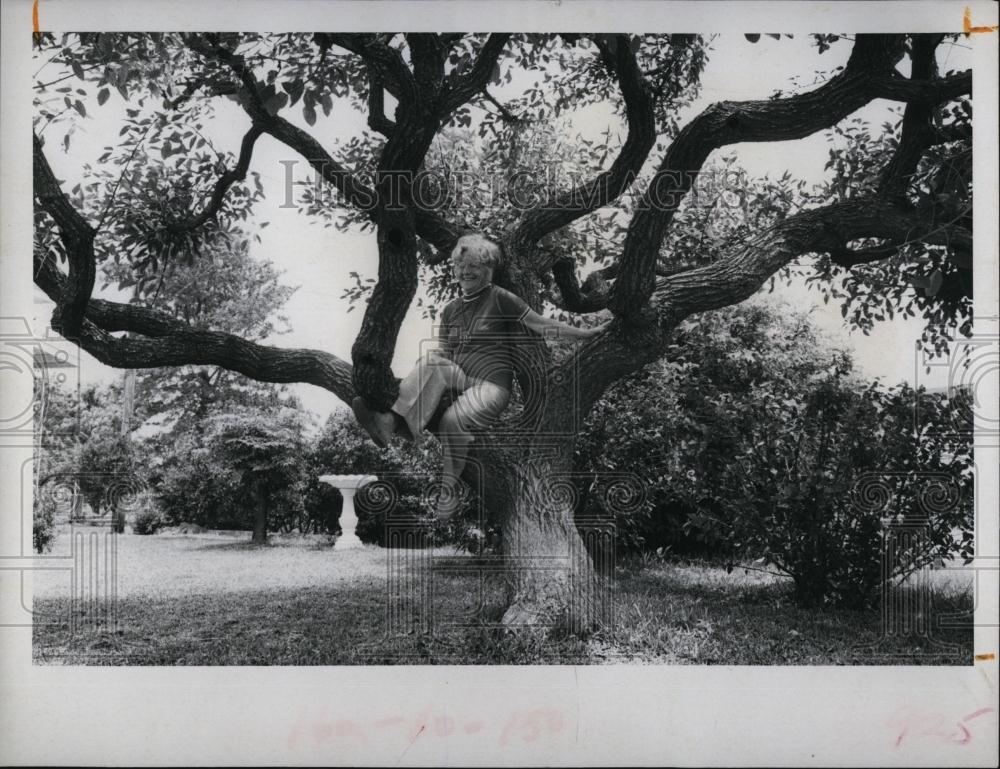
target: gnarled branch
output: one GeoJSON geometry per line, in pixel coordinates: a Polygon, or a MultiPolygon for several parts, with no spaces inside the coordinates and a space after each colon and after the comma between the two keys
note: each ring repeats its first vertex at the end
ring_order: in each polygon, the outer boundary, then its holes
{"type": "Polygon", "coordinates": [[[450,75],[446,80],[439,114],[443,117],[467,102],[484,89],[489,81],[500,54],[510,38],[510,33],[494,33],[489,36],[483,45],[472,68],[463,75],[450,75]]]}
{"type": "MultiPolygon", "coordinates": [[[[74,342],[101,362],[117,368],[144,368],[187,365],[215,365],[243,374],[259,381],[279,383],[305,382],[327,389],[348,404],[354,396],[350,365],[330,353],[308,349],[287,349],[258,344],[229,333],[197,329],[166,313],[145,307],[91,298],[74,342]],[[112,332],[125,331],[141,336],[115,337],[112,332]]],[[[69,282],[50,261],[36,262],[35,283],[54,301],[59,302],[69,282]]]]}
{"type": "Polygon", "coordinates": [[[315,37],[327,44],[333,44],[361,57],[370,68],[377,70],[385,87],[398,101],[412,101],[415,96],[415,84],[413,74],[407,66],[399,51],[371,34],[340,34],[318,33],[315,37]]]}
{"type": "MultiPolygon", "coordinates": [[[[909,102],[904,111],[900,140],[895,152],[883,172],[879,187],[880,194],[902,196],[924,152],[932,143],[935,135],[932,124],[935,102],[921,99],[909,102]]],[[[912,36],[912,61],[911,80],[927,81],[937,76],[935,51],[944,36],[939,34],[912,36]]]]}
{"type": "Polygon", "coordinates": [[[966,73],[942,79],[921,82],[909,80],[901,87],[893,73],[895,64],[902,55],[902,35],[858,35],[850,57],[843,71],[815,90],[783,99],[766,101],[722,102],[709,107],[684,128],[669,148],[659,169],[639,204],[628,231],[622,257],[622,269],[612,292],[611,308],[616,314],[627,315],[642,307],[654,289],[656,261],[663,235],[698,173],[711,152],[726,145],[742,142],[780,141],[802,138],[832,125],[876,98],[927,99],[947,99],[969,91],[972,77],[966,73]]]}
{"type": "MultiPolygon", "coordinates": [[[[341,193],[347,203],[374,218],[379,202],[377,191],[361,182],[355,174],[334,159],[313,135],[278,115],[270,115],[259,102],[244,103],[244,107],[253,122],[270,136],[281,142],[302,156],[323,179],[341,193]]],[[[421,209],[414,212],[418,235],[440,251],[448,252],[466,227],[450,222],[437,213],[421,209]]],[[[193,50],[208,59],[222,62],[235,71],[246,90],[259,94],[259,84],[252,72],[231,53],[217,46],[212,46],[197,35],[185,36],[185,43],[193,50]]],[[[359,35],[327,35],[331,42],[359,54],[379,46],[395,51],[382,43],[366,43],[359,35]]],[[[381,81],[388,91],[398,98],[398,83],[386,74],[396,70],[394,65],[380,70],[381,81]]]]}
{"type": "MultiPolygon", "coordinates": [[[[922,241],[925,236],[935,241],[941,237],[941,229],[921,213],[879,195],[845,201],[795,214],[756,236],[732,245],[717,262],[657,280],[651,303],[661,318],[672,324],[691,314],[716,309],[743,301],[754,293],[776,272],[802,254],[817,252],[843,254],[847,242],[867,238],[879,238],[895,243],[922,241]]],[[[888,258],[895,250],[885,247],[880,258],[888,258]]]]}
{"type": "MultiPolygon", "coordinates": [[[[599,174],[592,180],[566,192],[554,192],[538,205],[523,215],[514,230],[510,240],[520,249],[526,251],[542,237],[614,200],[628,188],[643,165],[656,139],[654,100],[640,71],[626,35],[612,35],[606,37],[596,36],[595,41],[607,69],[617,80],[624,100],[628,130],[627,138],[609,170],[599,174]]],[[[545,272],[549,266],[544,253],[540,253],[538,262],[534,266],[538,273],[545,272]]]]}
{"type": "Polygon", "coordinates": [[[94,248],[95,230],[74,207],[61,189],[44,154],[42,143],[37,134],[33,134],[33,176],[34,194],[42,208],[52,217],[59,229],[61,238],[65,246],[69,265],[69,276],[54,299],[56,307],[51,327],[68,339],[75,340],[80,332],[87,305],[91,297],[96,276],[94,248]]]}

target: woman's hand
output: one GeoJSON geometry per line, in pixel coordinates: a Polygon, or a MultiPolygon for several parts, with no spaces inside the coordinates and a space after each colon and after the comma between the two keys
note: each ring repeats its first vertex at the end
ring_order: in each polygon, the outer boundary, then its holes
{"type": "Polygon", "coordinates": [[[585,328],[572,326],[551,318],[544,317],[530,309],[523,318],[524,324],[533,331],[544,336],[546,331],[552,329],[557,331],[557,336],[566,339],[589,339],[602,332],[610,325],[610,321],[594,328],[585,328]]]}

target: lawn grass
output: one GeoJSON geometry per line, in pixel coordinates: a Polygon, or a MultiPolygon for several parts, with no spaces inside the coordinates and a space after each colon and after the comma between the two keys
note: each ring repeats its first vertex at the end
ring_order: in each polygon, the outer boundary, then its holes
{"type": "MultiPolygon", "coordinates": [[[[71,602],[65,579],[35,586],[34,661],[40,664],[135,665],[545,664],[737,664],[741,665],[972,664],[972,629],[969,617],[927,637],[911,633],[882,639],[879,610],[805,609],[793,603],[787,581],[754,571],[656,560],[633,561],[616,569],[612,619],[585,640],[572,636],[542,641],[526,634],[498,632],[493,625],[502,612],[501,587],[496,579],[479,580],[472,559],[447,552],[446,569],[435,569],[430,580],[434,627],[389,627],[387,592],[388,551],[373,547],[343,552],[309,543],[288,543],[262,547],[216,537],[123,536],[118,539],[118,573],[114,623],[91,623],[85,606],[71,602]]],[[[972,613],[971,591],[965,581],[937,579],[928,597],[928,622],[972,613]]],[[[420,552],[397,553],[415,564],[399,568],[404,577],[418,577],[420,552]]]]}

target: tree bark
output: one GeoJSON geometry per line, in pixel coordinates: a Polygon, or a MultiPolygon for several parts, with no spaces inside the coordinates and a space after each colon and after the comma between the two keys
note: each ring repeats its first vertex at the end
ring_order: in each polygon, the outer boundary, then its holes
{"type": "Polygon", "coordinates": [[[548,441],[481,435],[473,447],[464,478],[480,493],[487,518],[502,527],[501,554],[504,571],[505,609],[501,622],[505,629],[543,634],[552,632],[586,634],[597,626],[609,587],[596,574],[584,541],[575,523],[574,514],[578,495],[572,478],[572,449],[576,435],[548,441]]]}

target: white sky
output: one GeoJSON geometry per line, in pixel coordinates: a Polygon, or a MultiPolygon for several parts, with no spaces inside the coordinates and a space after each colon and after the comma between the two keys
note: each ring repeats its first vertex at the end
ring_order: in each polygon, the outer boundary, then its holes
{"type": "MultiPolygon", "coordinates": [[[[340,294],[353,282],[347,275],[352,271],[374,278],[378,266],[374,235],[348,235],[307,219],[295,210],[279,208],[284,196],[285,167],[280,161],[298,160],[297,178],[307,178],[305,161],[266,135],[257,142],[251,169],[259,172],[267,196],[257,215],[272,224],[260,233],[262,243],[252,245],[252,255],[271,260],[284,273],[283,282],[299,288],[283,310],[291,318],[292,332],[267,341],[280,347],[307,347],[325,350],[347,360],[364,312],[360,304],[351,313],[340,294]]],[[[778,41],[763,36],[755,45],[741,35],[716,38],[702,80],[701,96],[685,114],[685,118],[720,100],[766,98],[776,90],[792,90],[791,78],[798,75],[800,88],[810,85],[814,70],[828,71],[845,62],[851,45],[842,41],[821,56],[804,35],[778,41]]],[[[947,366],[936,367],[928,376],[916,363],[915,345],[923,326],[919,320],[896,320],[878,325],[870,336],[846,332],[837,304],[823,305],[817,293],[779,285],[774,295],[800,308],[810,307],[816,324],[840,344],[853,350],[858,365],[868,375],[892,382],[905,380],[939,387],[947,382],[947,366]]],[[[118,132],[125,105],[114,91],[109,102],[78,123],[68,154],[63,152],[56,126],[47,131],[50,164],[69,187],[79,178],[84,162],[94,162],[118,132]]],[[[753,175],[788,171],[812,184],[824,179],[828,145],[820,133],[799,141],[737,145],[722,151],[737,154],[737,162],[753,175]]],[[[330,119],[321,114],[311,131],[328,150],[365,128],[365,116],[344,104],[336,104],[330,119]]],[[[419,353],[420,340],[432,335],[431,325],[414,305],[401,328],[393,368],[398,375],[404,375],[419,353]]],[[[238,106],[220,99],[219,118],[210,128],[217,147],[236,151],[249,122],[238,106]]],[[[572,129],[594,139],[608,127],[625,132],[609,109],[593,108],[573,118],[572,129]]],[[[323,418],[333,409],[344,406],[333,394],[312,386],[298,384],[292,388],[303,399],[305,406],[323,418]]],[[[82,381],[107,381],[122,374],[83,355],[82,381]]],[[[945,69],[969,67],[965,49],[942,45],[939,60],[945,69]]],[[[885,120],[889,102],[876,102],[856,113],[877,125],[885,120]]],[[[36,289],[36,321],[44,326],[51,311],[51,303],[36,289]]],[[[282,113],[293,122],[307,128],[298,105],[282,113]]],[[[493,89],[502,98],[503,89],[493,89]]]]}

